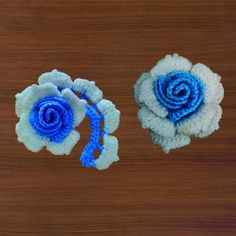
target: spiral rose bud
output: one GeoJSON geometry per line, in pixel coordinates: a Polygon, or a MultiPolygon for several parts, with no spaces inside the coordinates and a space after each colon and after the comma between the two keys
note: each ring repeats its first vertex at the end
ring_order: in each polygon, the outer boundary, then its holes
{"type": "Polygon", "coordinates": [[[31,124],[39,135],[49,138],[51,141],[59,143],[64,140],[73,128],[73,113],[71,108],[68,103],[64,98],[54,97],[49,97],[40,100],[35,104],[32,113],[30,117],[30,122],[31,124]]]}
{"type": "Polygon", "coordinates": [[[162,76],[158,77],[154,83],[154,91],[156,96],[159,101],[168,111],[168,117],[172,122],[176,124],[180,120],[185,117],[195,112],[199,107],[202,103],[204,98],[204,86],[200,79],[196,76],[189,72],[179,71],[174,71],[162,76]]]}

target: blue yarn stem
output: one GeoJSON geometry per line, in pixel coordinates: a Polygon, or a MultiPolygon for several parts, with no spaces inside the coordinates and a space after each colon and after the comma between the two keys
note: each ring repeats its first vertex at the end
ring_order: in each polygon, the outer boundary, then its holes
{"type": "Polygon", "coordinates": [[[101,126],[100,122],[102,119],[101,115],[97,112],[96,108],[96,104],[92,106],[87,104],[86,107],[87,110],[86,115],[90,122],[91,130],[91,135],[88,143],[85,147],[80,157],[81,163],[82,161],[83,166],[88,167],[95,167],[95,161],[94,152],[97,148],[101,153],[103,148],[100,144],[100,137],[105,134],[101,130],[101,126]]]}

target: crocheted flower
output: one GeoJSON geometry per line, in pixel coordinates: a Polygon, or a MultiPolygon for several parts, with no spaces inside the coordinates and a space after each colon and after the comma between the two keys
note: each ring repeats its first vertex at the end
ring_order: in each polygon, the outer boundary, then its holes
{"type": "Polygon", "coordinates": [[[16,113],[20,120],[16,125],[16,132],[18,136],[18,141],[22,142],[30,150],[34,152],[40,151],[44,146],[51,152],[56,155],[69,154],[74,146],[80,138],[79,132],[75,130],[75,127],[79,125],[84,118],[86,113],[86,101],[80,99],[69,89],[72,85],[72,82],[69,76],[61,72],[55,70],[51,72],[43,74],[39,79],[39,85],[34,84],[28,87],[20,93],[16,94],[16,113]]]}
{"type": "Polygon", "coordinates": [[[222,84],[220,82],[220,76],[212,71],[206,66],[199,63],[193,66],[189,60],[176,54],[172,55],[168,55],[162,59],[148,72],[143,74],[136,83],[134,87],[136,100],[140,107],[138,117],[142,124],[142,127],[150,130],[153,142],[162,146],[163,150],[168,153],[172,149],[181,147],[190,143],[190,136],[193,135],[201,138],[209,135],[219,128],[219,121],[222,114],[222,110],[219,104],[223,98],[224,92],[222,84]]]}
{"type": "Polygon", "coordinates": [[[89,118],[92,129],[90,140],[81,155],[81,160],[84,166],[89,167],[95,167],[98,169],[107,169],[113,162],[118,160],[118,141],[115,137],[110,135],[118,128],[120,113],[115,107],[113,103],[107,100],[103,99],[103,95],[101,90],[97,88],[94,82],[81,79],[77,79],[73,82],[70,77],[65,73],[55,70],[42,74],[38,79],[38,83],[28,87],[20,93],[16,94],[16,114],[20,119],[16,126],[16,132],[18,136],[18,141],[23,143],[30,151],[37,152],[41,150],[44,146],[51,152],[56,155],[70,154],[71,150],[80,138],[79,132],[75,129],[82,121],[85,117],[89,118]],[[93,156],[96,149],[100,150],[100,154],[97,159],[93,156]],[[101,122],[104,122],[104,130],[101,129],[101,122]],[[101,136],[103,139],[103,146],[101,143],[101,136]],[[88,104],[93,103],[93,105],[88,104]]]}

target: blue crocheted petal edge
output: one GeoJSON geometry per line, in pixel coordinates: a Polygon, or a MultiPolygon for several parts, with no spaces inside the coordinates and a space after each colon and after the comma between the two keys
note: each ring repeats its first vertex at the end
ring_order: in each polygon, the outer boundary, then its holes
{"type": "Polygon", "coordinates": [[[71,88],[73,83],[70,76],[63,72],[61,72],[56,69],[55,69],[50,72],[46,72],[39,76],[38,81],[39,84],[50,83],[56,84],[55,85],[59,88],[57,89],[61,90],[65,88],[71,88]]]}
{"type": "Polygon", "coordinates": [[[46,84],[38,85],[34,84],[30,86],[25,89],[20,93],[18,93],[14,96],[16,97],[15,108],[16,113],[19,118],[24,112],[31,111],[34,105],[38,100],[46,97],[55,96],[59,97],[61,95],[60,94],[57,88],[54,84],[50,83],[44,83],[46,84]]]}
{"type": "Polygon", "coordinates": [[[104,120],[104,131],[109,134],[113,133],[118,127],[119,126],[120,118],[120,112],[111,101],[104,99],[98,103],[97,106],[98,110],[100,111],[103,116],[104,120]]]}
{"type": "Polygon", "coordinates": [[[73,91],[81,94],[82,96],[82,98],[88,98],[91,102],[95,104],[101,101],[103,97],[103,93],[96,85],[94,81],[89,81],[84,79],[78,78],[74,80],[72,90],[73,88],[73,91]]]}

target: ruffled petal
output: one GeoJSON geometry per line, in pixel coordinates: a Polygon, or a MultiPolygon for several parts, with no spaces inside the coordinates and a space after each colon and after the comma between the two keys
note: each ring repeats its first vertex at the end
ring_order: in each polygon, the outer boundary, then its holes
{"type": "Polygon", "coordinates": [[[177,134],[173,137],[168,137],[160,136],[159,134],[152,132],[151,135],[152,140],[154,143],[159,145],[162,146],[164,152],[169,153],[170,150],[173,149],[179,148],[185,146],[189,144],[190,142],[191,141],[189,136],[180,134],[177,134]]]}
{"type": "Polygon", "coordinates": [[[20,93],[18,93],[15,95],[16,99],[15,107],[17,116],[20,118],[20,117],[24,112],[29,111],[33,108],[34,105],[39,99],[47,97],[54,96],[58,97],[60,94],[55,85],[51,83],[44,83],[46,84],[38,85],[34,84],[28,87],[20,93]]]}
{"type": "Polygon", "coordinates": [[[104,131],[109,134],[113,132],[118,128],[120,119],[120,111],[116,109],[115,105],[110,101],[105,99],[104,99],[98,103],[97,106],[98,110],[101,112],[104,118],[104,131]]]}
{"type": "Polygon", "coordinates": [[[140,86],[143,82],[145,80],[149,78],[150,77],[150,73],[143,73],[140,77],[136,82],[134,86],[134,92],[135,98],[137,103],[140,104],[139,97],[140,90],[140,86]]]}
{"type": "Polygon", "coordinates": [[[190,71],[192,67],[192,64],[188,59],[178,55],[179,54],[175,54],[171,55],[166,55],[164,58],[157,62],[156,66],[153,67],[150,72],[153,77],[164,75],[172,71],[178,70],[185,71],[190,71]]]}
{"type": "Polygon", "coordinates": [[[205,103],[215,103],[219,104],[222,100],[224,96],[224,90],[222,85],[220,82],[221,77],[217,74],[212,72],[206,65],[199,63],[195,65],[194,65],[191,72],[199,77],[203,82],[205,86],[205,92],[204,99],[205,103]]]}
{"type": "Polygon", "coordinates": [[[137,94],[137,98],[140,104],[144,104],[158,116],[162,118],[165,118],[168,114],[168,112],[166,108],[162,106],[158,100],[157,99],[154,92],[153,87],[154,78],[153,77],[149,77],[149,78],[143,80],[142,83],[140,80],[140,85],[138,85],[139,89],[139,93],[137,94]]]}
{"type": "Polygon", "coordinates": [[[60,90],[66,88],[71,88],[73,83],[70,76],[63,72],[58,71],[58,70],[55,69],[50,72],[43,73],[38,79],[38,83],[41,84],[48,83],[52,83],[56,85],[60,90]]]}
{"type": "Polygon", "coordinates": [[[26,148],[33,152],[37,152],[41,150],[48,142],[48,140],[47,139],[43,137],[38,135],[32,127],[29,122],[29,112],[26,112],[22,114],[18,123],[17,123],[15,128],[17,136],[18,136],[18,141],[22,143],[26,146],[26,148]]]}
{"type": "Polygon", "coordinates": [[[95,164],[97,169],[102,170],[107,169],[112,163],[117,161],[119,160],[118,153],[118,141],[116,137],[109,135],[104,135],[103,137],[104,143],[102,152],[99,156],[98,159],[95,160],[95,164]]]}
{"type": "Polygon", "coordinates": [[[220,106],[216,104],[203,104],[203,105],[198,112],[193,114],[189,117],[178,123],[177,128],[178,132],[187,135],[192,135],[199,136],[199,133],[203,133],[207,131],[211,127],[212,123],[212,122],[215,118],[216,114],[218,114],[218,111],[221,110],[220,106]]]}
{"type": "Polygon", "coordinates": [[[79,141],[80,137],[80,133],[74,130],[72,131],[71,131],[69,135],[60,143],[50,142],[47,145],[47,150],[49,150],[52,154],[57,155],[69,155],[71,151],[76,144],[79,141]]]}
{"type": "Polygon", "coordinates": [[[73,86],[73,90],[76,92],[80,93],[90,99],[93,103],[97,103],[101,101],[103,97],[103,92],[96,86],[94,81],[90,81],[83,79],[77,78],[79,79],[74,80],[73,86]]]}
{"type": "Polygon", "coordinates": [[[217,91],[218,91],[215,97],[215,102],[218,104],[220,104],[223,99],[224,95],[224,89],[222,84],[220,82],[218,85],[217,91]]]}
{"type": "Polygon", "coordinates": [[[78,126],[82,121],[84,118],[86,114],[86,106],[87,102],[86,101],[79,98],[69,89],[63,89],[61,93],[61,95],[69,104],[73,111],[74,125],[74,127],[78,126]]]}
{"type": "Polygon", "coordinates": [[[220,106],[218,104],[217,107],[215,111],[215,113],[207,130],[201,131],[196,135],[197,137],[202,138],[206,137],[213,133],[214,131],[219,129],[219,122],[221,118],[222,114],[222,110],[220,106]]]}
{"type": "Polygon", "coordinates": [[[168,137],[172,137],[176,134],[175,133],[176,130],[174,124],[167,119],[158,117],[151,111],[144,106],[139,110],[138,114],[138,118],[141,122],[144,129],[149,129],[157,133],[162,136],[168,137]]]}
{"type": "Polygon", "coordinates": [[[25,105],[27,105],[27,102],[29,102],[28,95],[29,97],[32,93],[32,88],[33,86],[37,86],[38,85],[33,85],[31,86],[30,86],[25,89],[21,92],[16,94],[15,96],[16,100],[15,105],[15,109],[17,117],[20,118],[21,114],[22,114],[29,108],[25,105]]]}

